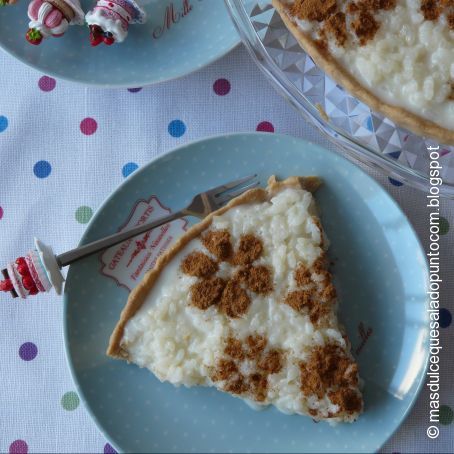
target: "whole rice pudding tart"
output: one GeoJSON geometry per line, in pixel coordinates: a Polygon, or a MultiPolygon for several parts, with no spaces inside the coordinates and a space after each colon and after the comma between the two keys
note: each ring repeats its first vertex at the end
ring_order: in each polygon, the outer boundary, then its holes
{"type": "Polygon", "coordinates": [[[167,381],[177,386],[211,386],[242,399],[255,408],[273,405],[283,413],[307,415],[314,419],[335,422],[353,422],[363,410],[363,401],[359,386],[358,367],[350,351],[350,343],[337,318],[337,300],[326,254],[328,243],[320,222],[312,193],[321,183],[316,177],[292,177],[280,182],[271,176],[266,189],[253,189],[232,200],[228,205],[213,213],[190,229],[173,247],[164,254],[131,295],[110,340],[108,354],[149,369],[162,381],[167,381]]]}
{"type": "Polygon", "coordinates": [[[409,129],[418,134],[428,136],[447,144],[454,144],[454,0],[272,0],[275,6],[289,29],[312,58],[323,69],[338,83],[372,108],[384,114],[401,126],[409,129]]]}

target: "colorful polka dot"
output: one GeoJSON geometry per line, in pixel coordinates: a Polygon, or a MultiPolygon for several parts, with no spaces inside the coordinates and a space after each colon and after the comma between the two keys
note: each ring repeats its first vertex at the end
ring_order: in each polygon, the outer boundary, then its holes
{"type": "Polygon", "coordinates": [[[117,451],[108,443],[107,442],[104,446],[104,454],[117,454],[117,451]]]}
{"type": "Polygon", "coordinates": [[[439,231],[440,235],[444,235],[448,233],[450,228],[450,226],[449,221],[445,218],[441,216],[440,215],[439,222],[439,231]]]}
{"type": "Polygon", "coordinates": [[[0,115],[0,133],[5,131],[7,129],[8,125],[8,121],[7,117],[3,116],[0,115]]]}
{"type": "Polygon", "coordinates": [[[222,78],[217,80],[216,80],[213,85],[213,89],[216,94],[220,96],[224,96],[228,94],[229,93],[231,89],[231,85],[229,81],[226,79],[222,78]]]}
{"type": "Polygon", "coordinates": [[[445,308],[441,308],[439,312],[439,316],[440,318],[439,322],[441,327],[444,328],[446,328],[450,326],[452,321],[452,316],[451,312],[447,309],[445,308]]]}
{"type": "Polygon", "coordinates": [[[273,124],[267,121],[263,121],[258,124],[256,128],[256,131],[262,132],[266,132],[273,133],[275,130],[273,124]]]}
{"type": "Polygon", "coordinates": [[[181,137],[185,132],[186,130],[186,126],[183,121],[177,119],[172,121],[171,121],[168,126],[168,131],[171,136],[177,138],[181,137]]]}
{"type": "Polygon", "coordinates": [[[403,186],[403,183],[397,180],[390,177],[388,179],[391,184],[397,187],[399,187],[403,186]]]}
{"type": "Polygon", "coordinates": [[[21,345],[19,349],[19,355],[22,360],[26,361],[30,361],[36,358],[38,351],[37,345],[31,342],[26,342],[21,345]]]}
{"type": "Polygon", "coordinates": [[[78,207],[75,213],[75,217],[78,222],[82,224],[85,224],[89,222],[93,214],[93,209],[87,206],[81,206],[79,207],[78,207]]]}
{"type": "Polygon", "coordinates": [[[3,218],[4,212],[3,208],[0,206],[0,220],[3,218]]]}
{"type": "Polygon", "coordinates": [[[142,89],[142,87],[137,87],[139,88],[128,88],[128,91],[132,93],[136,93],[141,91],[142,89]]]}
{"type": "Polygon", "coordinates": [[[47,177],[51,174],[52,168],[51,164],[47,161],[43,160],[36,162],[33,169],[35,176],[42,179],[47,177]]]}
{"type": "Polygon", "coordinates": [[[70,391],[63,395],[61,400],[61,404],[64,409],[68,411],[72,411],[76,409],[79,406],[80,400],[76,392],[70,391]]]}
{"type": "Polygon", "coordinates": [[[452,409],[448,406],[443,404],[440,408],[439,417],[440,423],[444,425],[448,425],[452,423],[454,418],[454,413],[452,409]]]}
{"type": "Polygon", "coordinates": [[[9,454],[27,454],[28,452],[28,447],[27,443],[23,440],[18,439],[11,443],[9,447],[9,454]]]}
{"type": "Polygon", "coordinates": [[[94,134],[97,130],[98,125],[95,119],[88,117],[84,119],[83,119],[80,124],[80,129],[82,133],[86,135],[90,135],[94,134]]]}
{"type": "Polygon", "coordinates": [[[45,92],[49,92],[55,89],[56,85],[56,81],[53,77],[44,76],[39,79],[38,84],[39,88],[43,91],[45,92]]]}
{"type": "Polygon", "coordinates": [[[126,164],[125,164],[122,169],[122,174],[125,178],[138,169],[139,166],[135,163],[134,162],[130,162],[126,164]]]}

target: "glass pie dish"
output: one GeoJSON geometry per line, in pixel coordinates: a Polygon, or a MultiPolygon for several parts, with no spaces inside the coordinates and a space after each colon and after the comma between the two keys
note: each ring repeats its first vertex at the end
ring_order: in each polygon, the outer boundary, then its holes
{"type": "Polygon", "coordinates": [[[345,150],[349,157],[381,170],[390,177],[422,190],[428,190],[430,183],[429,167],[430,161],[428,147],[439,147],[439,163],[442,167],[441,174],[444,182],[439,191],[445,197],[454,198],[454,146],[439,144],[400,127],[388,118],[376,112],[347,92],[316,66],[286,27],[269,0],[224,0],[244,43],[254,60],[276,88],[305,118],[323,132],[331,141],[345,150]]]}

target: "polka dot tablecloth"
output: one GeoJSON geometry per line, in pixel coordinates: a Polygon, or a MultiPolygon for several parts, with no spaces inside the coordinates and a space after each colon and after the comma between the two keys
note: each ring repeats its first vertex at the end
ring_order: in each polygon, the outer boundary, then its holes
{"type": "MultiPolygon", "coordinates": [[[[310,126],[275,92],[250,60],[244,49],[240,48],[206,69],[177,81],[151,87],[110,90],[87,88],[57,80],[29,69],[6,55],[0,54],[2,73],[0,98],[0,265],[31,247],[34,235],[51,244],[57,252],[62,252],[76,245],[94,212],[101,203],[127,176],[159,154],[189,141],[216,134],[254,130],[289,134],[316,142],[330,149],[335,148],[310,126]]],[[[50,452],[54,453],[79,452],[114,453],[113,449],[98,430],[81,403],[66,364],[63,339],[61,299],[53,294],[44,295],[25,301],[12,300],[2,293],[0,300],[0,452],[19,453],[50,452]]],[[[442,201],[441,237],[443,293],[441,298],[442,356],[440,435],[436,441],[429,440],[425,434],[428,423],[428,390],[424,389],[409,417],[384,448],[383,452],[452,452],[454,445],[453,411],[454,407],[454,352],[452,314],[454,310],[454,262],[452,258],[454,243],[454,202],[442,201]]],[[[397,181],[367,170],[385,186],[401,205],[427,248],[428,242],[428,212],[425,195],[397,181]]]]}

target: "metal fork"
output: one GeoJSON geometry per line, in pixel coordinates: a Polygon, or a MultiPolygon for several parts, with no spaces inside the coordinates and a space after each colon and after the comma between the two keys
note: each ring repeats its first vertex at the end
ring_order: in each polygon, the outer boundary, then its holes
{"type": "Polygon", "coordinates": [[[155,221],[131,228],[122,232],[116,233],[61,254],[55,257],[60,268],[68,265],[88,256],[123,242],[131,238],[144,233],[162,225],[185,216],[194,216],[202,219],[212,212],[220,208],[234,198],[248,190],[258,186],[260,184],[257,179],[257,175],[252,175],[222,185],[201,193],[197,194],[186,208],[159,219],[155,221]]]}

